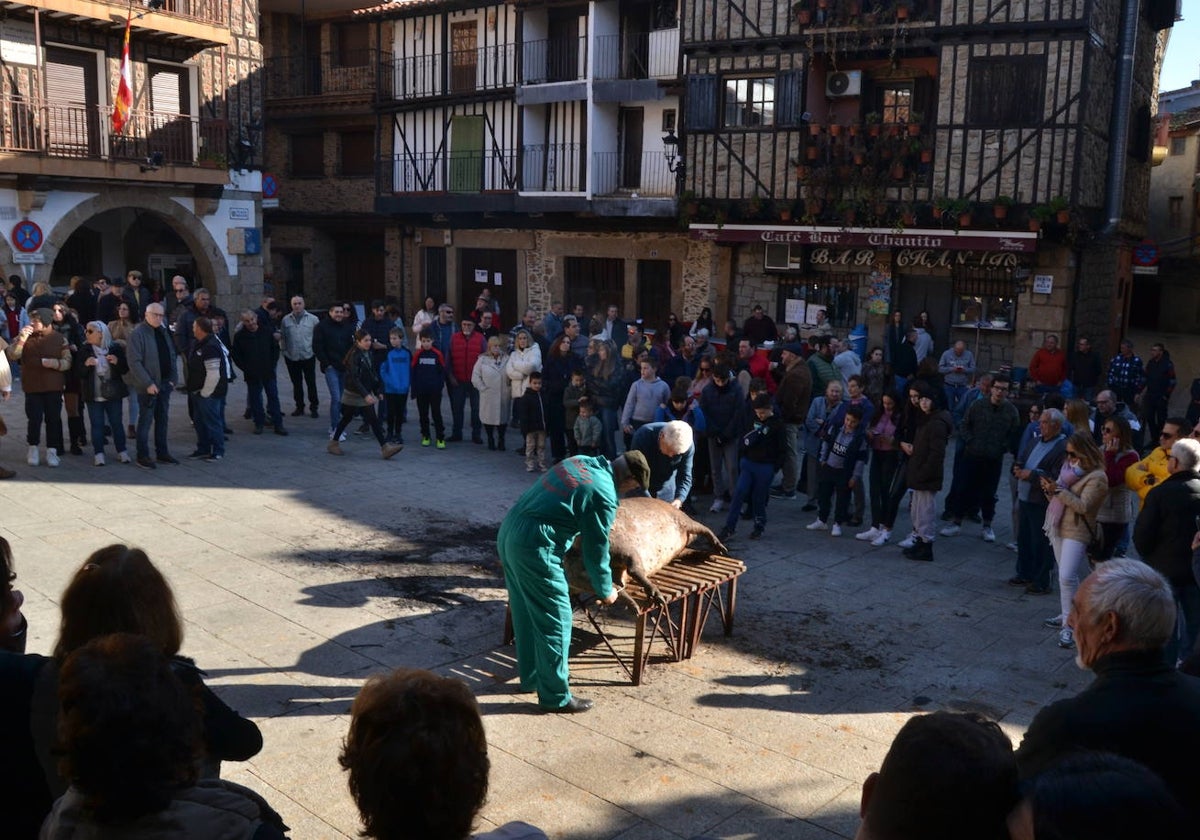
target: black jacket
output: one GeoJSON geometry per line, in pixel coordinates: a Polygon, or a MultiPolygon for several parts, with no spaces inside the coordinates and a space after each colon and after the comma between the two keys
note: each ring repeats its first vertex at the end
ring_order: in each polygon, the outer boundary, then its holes
{"type": "Polygon", "coordinates": [[[782,467],[786,450],[783,421],[773,413],[765,422],[760,423],[751,411],[751,428],[742,437],[739,444],[739,453],[751,462],[771,464],[777,469],[782,467]]]}
{"type": "MultiPolygon", "coordinates": [[[[79,352],[73,354],[73,366],[80,381],[83,400],[87,403],[97,401],[95,378],[93,374],[94,368],[86,366],[87,359],[95,357],[91,345],[85,344],[79,352]]],[[[128,374],[129,370],[125,348],[121,343],[115,342],[109,346],[109,353],[117,359],[116,363],[110,365],[110,371],[116,390],[111,398],[118,400],[128,395],[128,388],[123,378],[128,374]]]]}
{"type": "Polygon", "coordinates": [[[1174,582],[1193,582],[1191,541],[1197,530],[1197,518],[1200,514],[1200,474],[1189,471],[1171,474],[1148,493],[1134,527],[1133,540],[1141,559],[1174,582]]]}
{"type": "Polygon", "coordinates": [[[908,461],[906,478],[909,487],[914,490],[936,492],[942,489],[945,458],[948,441],[953,429],[953,423],[949,413],[943,410],[937,409],[918,422],[913,440],[913,451],[908,461]]]}
{"type": "Polygon", "coordinates": [[[1185,830],[1180,836],[1199,836],[1200,821],[1200,760],[1200,680],[1179,673],[1165,663],[1162,650],[1118,652],[1101,658],[1092,667],[1096,677],[1091,685],[1073,698],[1061,700],[1043,708],[1033,720],[1016,755],[1022,779],[1034,777],[1071,752],[1083,750],[1112,752],[1143,764],[1164,780],[1192,817],[1191,831],[1185,830]]]}
{"type": "Polygon", "coordinates": [[[528,389],[517,403],[516,413],[522,435],[526,435],[532,432],[543,431],[547,430],[546,421],[545,396],[543,392],[528,389]]]}
{"type": "Polygon", "coordinates": [[[350,365],[346,369],[344,386],[346,390],[363,397],[372,396],[378,396],[382,391],[382,384],[378,372],[378,368],[375,364],[373,354],[371,350],[364,351],[356,349],[352,357],[350,365]]]}
{"type": "Polygon", "coordinates": [[[347,319],[339,323],[330,318],[325,318],[320,321],[314,331],[313,341],[314,351],[322,374],[331,366],[335,371],[344,371],[343,361],[354,342],[354,328],[347,319]]]}
{"type": "Polygon", "coordinates": [[[255,331],[243,327],[234,334],[230,351],[233,361],[242,371],[246,382],[262,382],[276,379],[276,371],[280,348],[270,328],[259,326],[255,331]]]}

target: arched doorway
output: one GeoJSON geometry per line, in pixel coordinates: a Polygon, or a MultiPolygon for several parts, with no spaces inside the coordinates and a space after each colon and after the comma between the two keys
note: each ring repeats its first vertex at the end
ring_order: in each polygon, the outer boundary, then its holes
{"type": "Polygon", "coordinates": [[[158,213],[140,208],[125,207],[104,211],[88,219],[71,232],[60,249],[51,269],[50,283],[57,287],[67,286],[71,276],[121,275],[132,269],[141,270],[151,291],[168,288],[171,276],[181,274],[196,286],[196,260],[188,245],[171,224],[158,213]]]}

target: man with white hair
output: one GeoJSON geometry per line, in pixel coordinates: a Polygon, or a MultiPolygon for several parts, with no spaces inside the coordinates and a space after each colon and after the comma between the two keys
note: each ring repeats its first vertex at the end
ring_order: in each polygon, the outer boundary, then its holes
{"type": "Polygon", "coordinates": [[[1160,776],[1191,816],[1189,837],[1200,831],[1200,764],[1195,758],[1200,752],[1200,680],[1177,672],[1164,658],[1164,649],[1174,630],[1177,615],[1171,585],[1165,577],[1137,559],[1115,558],[1099,564],[1076,592],[1068,622],[1075,635],[1077,666],[1095,673],[1095,681],[1077,696],[1056,702],[1042,709],[1033,720],[1016,755],[1022,779],[1033,778],[1072,752],[1112,752],[1141,763],[1160,776]]]}
{"type": "Polygon", "coordinates": [[[1178,656],[1186,656],[1194,650],[1200,631],[1200,592],[1192,565],[1192,543],[1197,531],[1197,519],[1200,515],[1200,441],[1180,437],[1171,445],[1167,461],[1168,476],[1148,491],[1134,526],[1133,541],[1142,560],[1168,579],[1182,619],[1182,634],[1174,636],[1167,647],[1169,661],[1173,664],[1178,656]]]}
{"type": "Polygon", "coordinates": [[[1040,436],[1026,441],[1014,461],[1013,472],[1018,480],[1018,553],[1015,576],[1008,581],[1009,585],[1023,587],[1030,594],[1041,595],[1050,593],[1050,575],[1054,561],[1053,550],[1043,529],[1049,500],[1041,488],[1040,478],[1047,477],[1056,480],[1065,457],[1066,437],[1061,431],[1066,418],[1058,409],[1048,408],[1042,412],[1039,421],[1040,436]]]}
{"type": "Polygon", "coordinates": [[[675,421],[647,423],[636,430],[633,436],[631,449],[643,453],[650,467],[650,479],[646,494],[658,498],[668,480],[674,481],[672,505],[681,509],[691,489],[694,448],[692,428],[685,421],[675,421]]]}

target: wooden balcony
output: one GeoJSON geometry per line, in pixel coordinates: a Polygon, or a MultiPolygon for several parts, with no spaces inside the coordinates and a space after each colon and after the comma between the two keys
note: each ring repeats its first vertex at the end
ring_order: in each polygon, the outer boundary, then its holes
{"type": "MultiPolygon", "coordinates": [[[[190,42],[200,47],[227,46],[231,41],[226,13],[226,3],[221,0],[167,0],[161,9],[150,10],[138,4],[135,8],[131,24],[132,38],[160,35],[170,36],[172,40],[190,42]]],[[[130,5],[122,0],[21,0],[4,4],[11,11],[24,11],[41,10],[45,17],[82,22],[90,20],[109,28],[123,29],[130,5]]]]}
{"type": "Polygon", "coordinates": [[[111,133],[110,108],[50,104],[42,101],[3,97],[0,101],[4,119],[0,129],[0,160],[6,172],[68,177],[132,179],[213,184],[224,183],[228,178],[226,121],[152,111],[133,111],[121,135],[111,133]]]}
{"type": "Polygon", "coordinates": [[[391,53],[368,49],[337,53],[329,52],[305,55],[288,55],[269,58],[265,61],[268,107],[281,104],[280,100],[297,100],[286,104],[303,104],[310,108],[316,98],[331,103],[353,104],[359,102],[374,102],[377,97],[391,97],[392,74],[385,71],[392,63],[391,53]]]}

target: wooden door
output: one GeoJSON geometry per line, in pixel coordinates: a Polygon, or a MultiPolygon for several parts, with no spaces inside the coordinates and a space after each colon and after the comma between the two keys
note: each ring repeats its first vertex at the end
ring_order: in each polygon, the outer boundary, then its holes
{"type": "Polygon", "coordinates": [[[385,288],[384,275],[384,251],[382,234],[361,236],[338,236],[336,257],[337,265],[336,287],[338,300],[370,303],[372,299],[384,297],[385,288]]]}
{"type": "Polygon", "coordinates": [[[638,260],[637,266],[638,278],[637,298],[638,302],[638,313],[648,328],[660,331],[668,324],[667,320],[671,307],[671,262],[667,260],[638,260]]]}
{"type": "Polygon", "coordinates": [[[478,21],[467,21],[452,24],[451,33],[451,67],[450,90],[456,93],[474,92],[477,88],[478,44],[478,21]]]}
{"type": "Polygon", "coordinates": [[[625,259],[601,258],[567,257],[564,261],[565,290],[564,303],[570,312],[576,304],[583,304],[586,319],[590,318],[611,303],[620,304],[624,299],[625,259]]]}
{"type": "Polygon", "coordinates": [[[483,289],[490,289],[493,300],[500,304],[499,325],[506,330],[521,320],[517,309],[517,251],[507,249],[470,249],[462,248],[457,251],[459,278],[459,318],[463,317],[475,309],[476,300],[483,289]]]}
{"type": "Polygon", "coordinates": [[[482,190],[483,159],[485,122],[483,116],[454,116],[451,122],[451,150],[449,154],[449,167],[448,190],[455,192],[478,192],[482,190]]]}
{"type": "Polygon", "coordinates": [[[928,312],[930,324],[927,330],[934,339],[934,361],[948,347],[951,339],[947,325],[952,322],[954,303],[952,295],[952,280],[944,277],[905,277],[900,278],[899,289],[899,308],[903,314],[906,327],[910,326],[921,311],[928,312]]]}
{"type": "Polygon", "coordinates": [[[619,114],[619,128],[622,154],[620,172],[620,188],[635,191],[641,187],[644,125],[644,110],[640,108],[621,108],[619,114]]]}

